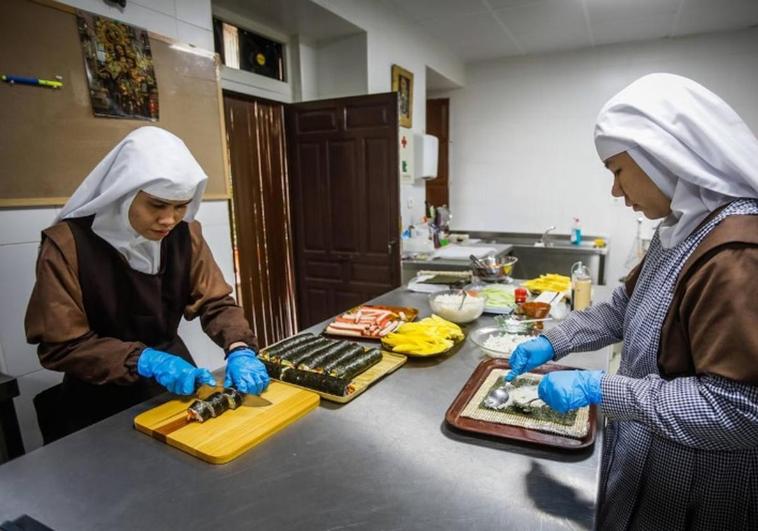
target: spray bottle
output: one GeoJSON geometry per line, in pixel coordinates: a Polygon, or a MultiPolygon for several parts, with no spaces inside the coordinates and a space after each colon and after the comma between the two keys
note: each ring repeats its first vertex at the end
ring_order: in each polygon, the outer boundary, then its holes
{"type": "Polygon", "coordinates": [[[572,226],[570,234],[570,242],[575,245],[580,245],[582,240],[582,236],[579,217],[574,217],[572,226]]]}

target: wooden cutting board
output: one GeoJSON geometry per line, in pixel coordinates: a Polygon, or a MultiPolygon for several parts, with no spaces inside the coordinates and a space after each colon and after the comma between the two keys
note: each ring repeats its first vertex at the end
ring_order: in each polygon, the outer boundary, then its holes
{"type": "MultiPolygon", "coordinates": [[[[196,397],[172,400],[138,415],[134,420],[135,429],[210,463],[219,464],[229,462],[316,408],[320,399],[316,393],[271,380],[268,388],[260,397],[247,395],[244,404],[235,410],[226,411],[218,417],[202,423],[186,421],[186,410],[196,397]]],[[[200,398],[206,397],[219,388],[202,387],[198,392],[200,398]]]]}

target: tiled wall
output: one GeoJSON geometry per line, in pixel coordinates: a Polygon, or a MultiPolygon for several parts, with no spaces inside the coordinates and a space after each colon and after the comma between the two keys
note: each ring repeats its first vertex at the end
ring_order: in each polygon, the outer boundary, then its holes
{"type": "MultiPolygon", "coordinates": [[[[26,343],[23,323],[27,303],[35,280],[34,271],[39,242],[40,232],[51,224],[59,209],[52,208],[33,208],[29,209],[0,209],[0,264],[0,366],[0,371],[18,378],[20,394],[14,401],[22,431],[25,447],[28,452],[42,444],[32,403],[32,399],[36,394],[60,381],[61,375],[41,368],[37,359],[35,347],[26,343]]],[[[204,236],[228,283],[234,286],[234,275],[228,205],[228,201],[206,201],[201,206],[197,219],[202,223],[204,236]]],[[[223,365],[223,351],[205,336],[197,319],[191,322],[182,321],[180,333],[199,365],[214,369],[223,365]]]]}

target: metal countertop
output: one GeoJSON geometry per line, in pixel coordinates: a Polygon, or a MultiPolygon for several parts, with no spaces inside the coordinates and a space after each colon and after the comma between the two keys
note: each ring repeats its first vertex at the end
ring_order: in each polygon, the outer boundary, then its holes
{"type": "MultiPolygon", "coordinates": [[[[445,412],[484,355],[468,340],[454,354],[442,358],[414,359],[344,406],[323,401],[318,409],[229,464],[212,466],[132,429],[133,416],[166,400],[166,396],[151,400],[0,467],[0,521],[26,513],[58,531],[70,529],[304,529],[541,529],[588,528],[592,526],[599,470],[602,429],[593,448],[571,453],[467,435],[447,428],[444,421],[445,412]]],[[[372,301],[378,303],[415,306],[420,309],[419,319],[429,314],[426,296],[399,288],[372,301]]],[[[607,368],[608,348],[593,353],[575,354],[561,360],[561,364],[593,368],[607,368]]],[[[485,315],[469,329],[488,324],[492,318],[485,315]]],[[[596,298],[610,289],[596,287],[596,298]]],[[[321,331],[323,323],[310,330],[321,331]]]]}

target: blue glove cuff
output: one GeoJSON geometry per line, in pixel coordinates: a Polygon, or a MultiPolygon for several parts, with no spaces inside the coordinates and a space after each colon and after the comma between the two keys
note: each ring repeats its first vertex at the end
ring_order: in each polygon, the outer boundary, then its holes
{"type": "Polygon", "coordinates": [[[137,360],[137,371],[140,376],[147,377],[153,377],[154,375],[152,369],[157,362],[156,358],[160,358],[163,353],[154,349],[148,347],[143,349],[137,360]]]}
{"type": "Polygon", "coordinates": [[[244,357],[252,357],[257,358],[257,354],[255,350],[251,347],[247,346],[238,346],[228,352],[226,356],[226,360],[228,361],[235,358],[244,357]]]}

